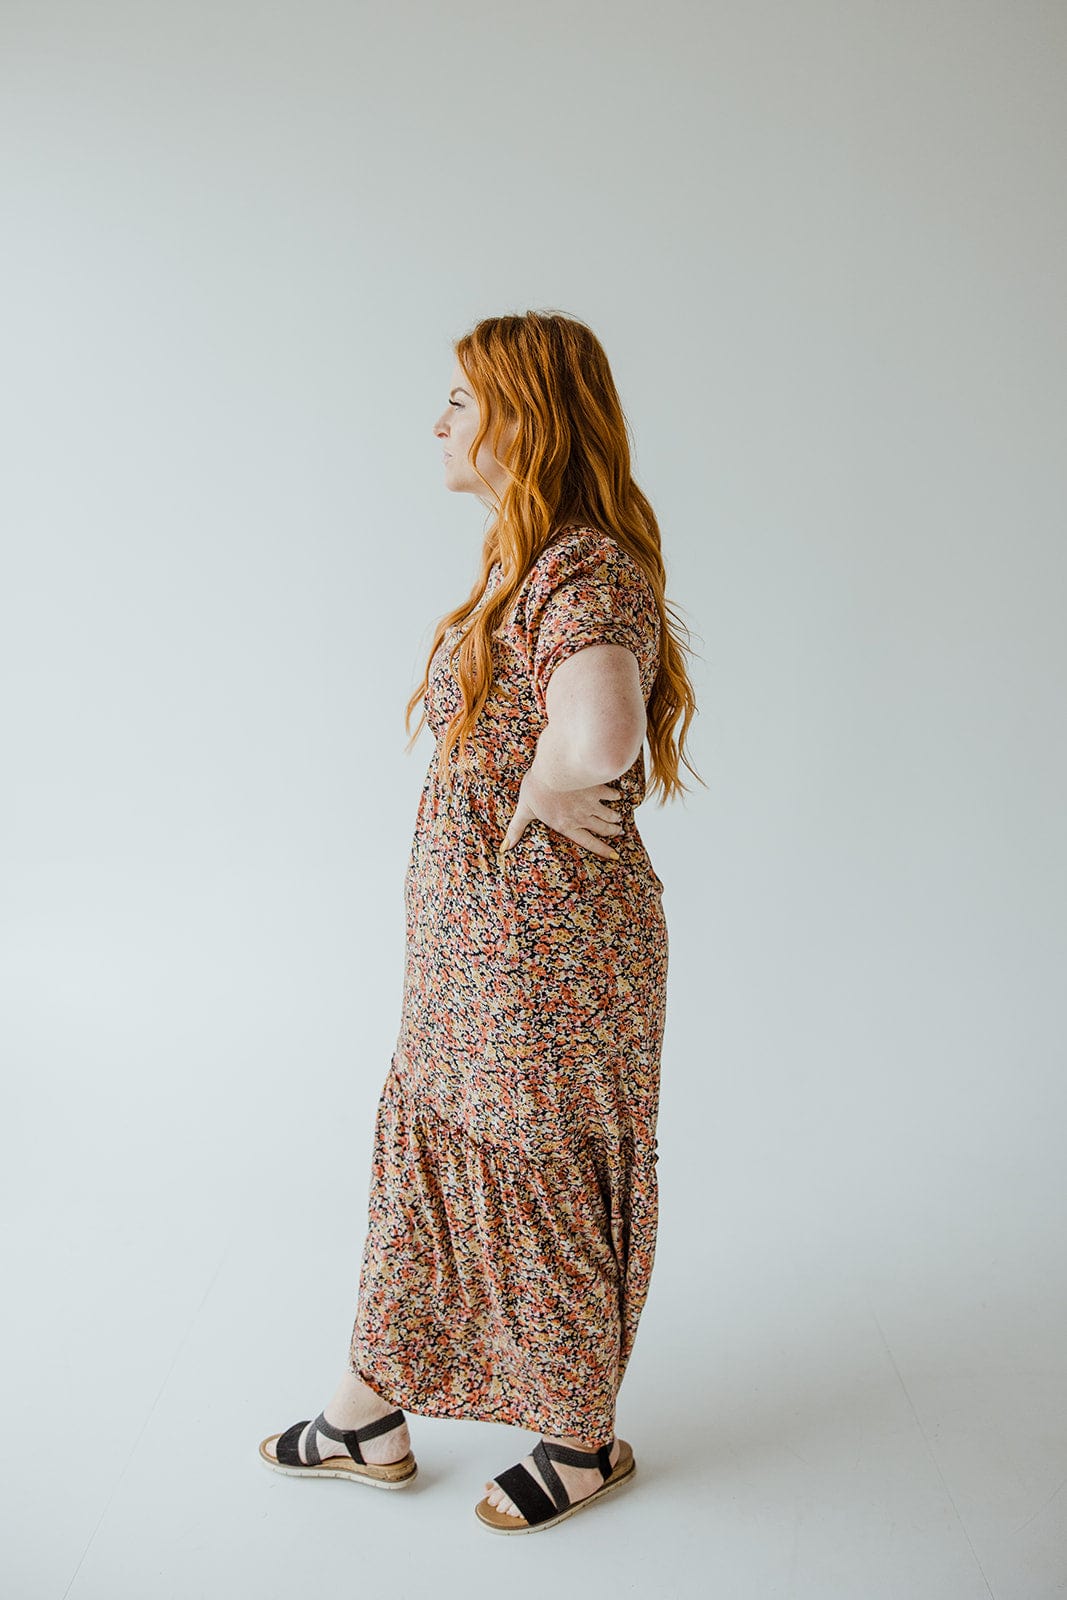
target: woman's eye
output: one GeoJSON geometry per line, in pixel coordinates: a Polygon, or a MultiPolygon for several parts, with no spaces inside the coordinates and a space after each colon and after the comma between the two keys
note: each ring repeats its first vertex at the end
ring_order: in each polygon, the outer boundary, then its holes
{"type": "Polygon", "coordinates": [[[455,399],[450,399],[449,404],[458,408],[462,408],[461,403],[454,400],[455,399]]]}

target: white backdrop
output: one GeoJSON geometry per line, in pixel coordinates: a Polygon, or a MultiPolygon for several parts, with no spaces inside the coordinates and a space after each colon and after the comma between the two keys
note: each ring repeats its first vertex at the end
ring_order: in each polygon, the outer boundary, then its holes
{"type": "MultiPolygon", "coordinates": [[[[315,1542],[287,1546],[298,1489],[254,1465],[255,1442],[322,1407],[345,1361],[363,1236],[373,1114],[400,1021],[404,870],[431,734],[406,755],[403,707],[419,679],[435,621],[473,582],[485,508],[446,490],[432,425],[446,398],[454,339],[486,314],[552,307],[588,320],[607,347],[635,441],[634,473],[661,518],[669,593],[694,629],[692,758],[709,787],[636,817],[665,888],[671,969],[660,1117],[661,1233],[652,1293],[620,1402],[620,1432],[664,1460],[664,1545],[647,1546],[636,1495],[613,1536],[619,1579],[693,1594],[728,1571],[736,1594],[1064,1594],[1064,1232],[1065,556],[1067,13],[1062,6],[957,0],[910,4],[489,4],[7,3],[0,10],[4,295],[0,834],[7,1286],[13,1292],[3,1412],[11,1445],[78,1451],[62,1517],[9,1449],[5,1500],[27,1535],[15,1561],[26,1595],[222,1593],[226,1543],[247,1519],[267,1594],[313,1580],[319,1544],[357,1516],[324,1494],[315,1542]],[[883,1381],[920,1454],[849,1501],[790,1485],[773,1539],[740,1497],[781,1444],[853,1487],[869,1462],[855,1397],[883,1381]],[[705,1549],[710,1440],[723,1525],[705,1549]]],[[[468,1504],[518,1452],[489,1427],[446,1527],[491,1561],[468,1504]]],[[[602,1511],[548,1561],[602,1560],[602,1511]]],[[[423,1440],[460,1438],[479,1425],[421,1424],[423,1440]]],[[[401,1530],[420,1514],[382,1495],[401,1530]]]]}

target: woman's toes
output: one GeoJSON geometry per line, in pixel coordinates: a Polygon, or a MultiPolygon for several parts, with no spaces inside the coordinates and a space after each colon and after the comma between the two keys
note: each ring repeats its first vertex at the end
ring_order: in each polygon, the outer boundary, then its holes
{"type": "Polygon", "coordinates": [[[484,1486],[489,1490],[487,1498],[490,1506],[504,1514],[512,1516],[520,1516],[521,1514],[518,1509],[497,1483],[488,1483],[484,1486]]]}

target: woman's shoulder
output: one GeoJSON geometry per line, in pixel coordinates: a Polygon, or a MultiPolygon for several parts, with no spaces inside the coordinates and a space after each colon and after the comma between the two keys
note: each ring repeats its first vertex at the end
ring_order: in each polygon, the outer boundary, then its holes
{"type": "Polygon", "coordinates": [[[530,568],[521,586],[524,596],[532,592],[546,596],[560,586],[584,579],[604,584],[611,589],[639,593],[654,603],[652,584],[642,564],[608,531],[600,527],[581,525],[567,528],[552,536],[530,568]]]}
{"type": "Polygon", "coordinates": [[[565,528],[550,538],[519,584],[504,625],[527,641],[535,638],[547,623],[574,626],[584,619],[626,617],[641,631],[659,637],[659,615],[654,589],[642,565],[603,528],[585,525],[565,528]]]}
{"type": "Polygon", "coordinates": [[[568,550],[574,547],[595,542],[617,544],[610,534],[600,527],[582,524],[575,524],[556,531],[551,535],[542,552],[542,556],[552,551],[568,550]]]}
{"type": "Polygon", "coordinates": [[[563,581],[584,571],[593,571],[607,564],[612,567],[620,564],[633,567],[640,573],[640,567],[611,534],[602,528],[588,525],[574,525],[552,535],[530,567],[524,583],[535,585],[563,581]]]}

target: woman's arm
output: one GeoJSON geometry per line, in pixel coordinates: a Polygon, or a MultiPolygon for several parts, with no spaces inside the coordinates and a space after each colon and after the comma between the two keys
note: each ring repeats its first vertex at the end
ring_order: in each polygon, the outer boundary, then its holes
{"type": "Polygon", "coordinates": [[[531,819],[536,817],[604,859],[619,859],[602,829],[620,826],[622,819],[609,803],[620,797],[606,787],[630,768],[642,748],[647,722],[637,659],[628,648],[613,643],[582,647],[560,662],[549,679],[545,702],[548,724],[539,737],[533,762],[523,776],[515,808],[499,848],[504,853],[518,842],[531,819]]]}
{"type": "Polygon", "coordinates": [[[639,754],[645,738],[647,719],[637,659],[627,647],[609,643],[586,646],[565,658],[552,673],[545,696],[548,725],[540,736],[530,772],[535,780],[557,790],[572,790],[610,782],[629,769],[639,754]]]}

